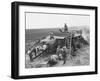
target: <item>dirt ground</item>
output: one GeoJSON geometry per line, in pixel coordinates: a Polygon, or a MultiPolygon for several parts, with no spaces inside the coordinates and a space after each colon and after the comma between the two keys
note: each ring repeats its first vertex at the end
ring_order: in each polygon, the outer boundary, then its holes
{"type": "MultiPolygon", "coordinates": [[[[76,66],[89,65],[89,58],[90,60],[89,55],[90,57],[89,53],[90,55],[89,50],[89,46],[86,46],[80,49],[75,52],[76,56],[72,57],[69,59],[67,59],[65,64],[64,65],[62,60],[59,60],[57,64],[51,67],[56,67],[69,66],[76,66]]],[[[29,56],[27,54],[26,57],[26,61],[25,64],[26,62],[25,67],[28,68],[39,68],[48,67],[47,62],[48,62],[48,58],[51,57],[49,56],[54,54],[43,54],[45,55],[40,56],[34,60],[32,61],[34,62],[30,62],[29,56]]]]}

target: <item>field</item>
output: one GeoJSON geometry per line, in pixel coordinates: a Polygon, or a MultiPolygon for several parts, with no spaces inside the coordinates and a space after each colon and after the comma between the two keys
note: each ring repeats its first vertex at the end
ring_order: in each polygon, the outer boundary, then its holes
{"type": "MultiPolygon", "coordinates": [[[[28,52],[26,51],[34,45],[34,41],[36,41],[46,37],[47,35],[48,37],[48,32],[53,32],[55,36],[64,36],[64,35],[60,33],[58,28],[55,28],[51,29],[26,29],[25,36],[25,51],[28,52]]],[[[71,59],[66,60],[66,64],[62,65],[62,61],[60,61],[55,65],[52,67],[59,66],[76,66],[85,65],[89,65],[89,46],[83,46],[82,48],[75,52],[76,54],[76,56],[71,59]]],[[[35,68],[44,67],[48,67],[47,64],[48,59],[50,55],[53,55],[51,54],[45,54],[39,57],[32,62],[31,63],[29,57],[26,53],[25,55],[25,59],[26,57],[25,63],[25,67],[28,68],[35,68]]],[[[70,31],[75,30],[77,30],[82,29],[83,31],[83,36],[89,43],[89,30],[88,28],[83,26],[84,27],[70,27],[69,29],[70,31]]]]}

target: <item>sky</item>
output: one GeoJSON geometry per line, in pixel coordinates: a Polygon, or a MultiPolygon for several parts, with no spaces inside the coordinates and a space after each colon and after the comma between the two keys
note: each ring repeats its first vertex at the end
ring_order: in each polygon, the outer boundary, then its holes
{"type": "Polygon", "coordinates": [[[65,22],[68,26],[68,27],[77,26],[89,26],[90,22],[90,16],[88,15],[77,15],[73,14],[75,15],[69,14],[52,14],[44,13],[46,14],[42,13],[26,13],[26,29],[33,29],[48,28],[60,28],[64,27],[65,22]]]}

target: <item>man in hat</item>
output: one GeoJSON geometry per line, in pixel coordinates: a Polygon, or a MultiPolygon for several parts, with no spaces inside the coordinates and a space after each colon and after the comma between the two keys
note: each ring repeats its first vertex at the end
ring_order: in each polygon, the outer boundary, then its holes
{"type": "Polygon", "coordinates": [[[50,39],[54,39],[54,37],[53,34],[54,36],[53,32],[49,32],[50,38],[50,39]]]}
{"type": "Polygon", "coordinates": [[[62,33],[64,33],[68,32],[68,27],[65,23],[63,31],[62,29],[60,29],[58,30],[62,33]]]}

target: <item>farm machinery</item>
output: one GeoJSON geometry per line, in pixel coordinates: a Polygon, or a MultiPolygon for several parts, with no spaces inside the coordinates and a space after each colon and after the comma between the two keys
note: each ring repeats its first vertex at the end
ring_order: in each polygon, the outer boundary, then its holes
{"type": "MultiPolygon", "coordinates": [[[[77,49],[82,48],[80,47],[84,44],[88,45],[88,43],[82,36],[82,31],[81,30],[75,31],[68,31],[68,27],[66,31],[65,29],[64,32],[60,29],[60,33],[64,36],[55,36],[55,35],[50,33],[49,36],[48,36],[43,39],[41,39],[37,45],[33,45],[27,52],[27,53],[30,57],[31,62],[32,61],[42,55],[51,53],[52,54],[56,54],[56,51],[58,46],[63,46],[61,47],[66,46],[66,48],[70,50],[69,52],[69,56],[70,55],[74,56],[75,54],[74,53],[77,49]],[[42,50],[44,49],[40,48],[36,49],[35,47],[43,45],[42,46],[45,44],[47,46],[46,49],[42,50]],[[75,34],[80,34],[78,36],[75,34]],[[36,53],[37,50],[37,55],[36,53]]],[[[66,28],[66,25],[65,26],[66,28]]]]}

